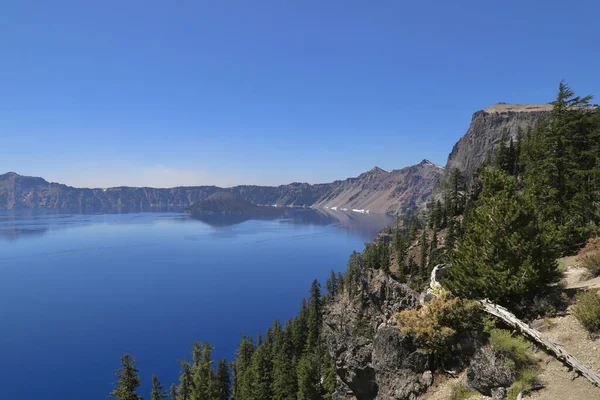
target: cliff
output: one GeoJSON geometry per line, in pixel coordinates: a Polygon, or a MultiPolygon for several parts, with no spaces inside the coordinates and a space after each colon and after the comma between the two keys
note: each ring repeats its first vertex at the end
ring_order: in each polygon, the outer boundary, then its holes
{"type": "Polygon", "coordinates": [[[525,130],[535,124],[538,120],[547,116],[552,109],[552,105],[542,104],[505,104],[499,103],[473,114],[470,126],[465,134],[454,146],[448,157],[444,177],[455,168],[462,170],[469,179],[488,154],[492,156],[502,137],[516,139],[519,129],[525,130]]]}

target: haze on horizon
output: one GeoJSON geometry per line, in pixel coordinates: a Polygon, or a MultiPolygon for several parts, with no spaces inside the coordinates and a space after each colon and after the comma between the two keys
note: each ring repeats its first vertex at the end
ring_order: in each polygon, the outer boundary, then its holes
{"type": "Polygon", "coordinates": [[[79,187],[219,185],[230,186],[241,184],[277,185],[296,181],[316,183],[356,176],[376,165],[390,171],[428,159],[442,166],[455,141],[466,131],[472,113],[500,101],[512,103],[544,103],[552,100],[562,77],[581,95],[600,93],[597,15],[600,4],[587,0],[567,5],[563,1],[494,3],[477,1],[403,3],[390,1],[368,4],[356,1],[305,2],[294,4],[271,0],[251,3],[242,1],[212,2],[181,1],[176,4],[153,1],[86,3],[60,0],[50,3],[23,1],[4,5],[0,37],[2,88],[0,98],[1,173],[13,171],[79,187]]]}

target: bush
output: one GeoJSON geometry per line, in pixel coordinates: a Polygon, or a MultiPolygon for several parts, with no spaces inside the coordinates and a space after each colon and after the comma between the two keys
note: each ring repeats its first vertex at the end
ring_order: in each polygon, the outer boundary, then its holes
{"type": "Polygon", "coordinates": [[[443,354],[451,351],[452,345],[460,334],[475,331],[481,331],[483,327],[483,313],[479,304],[473,301],[456,298],[449,298],[449,294],[443,294],[439,297],[434,299],[425,306],[417,310],[406,310],[396,314],[396,318],[400,324],[400,328],[403,333],[412,337],[429,353],[438,354],[443,354]]]}
{"type": "Polygon", "coordinates": [[[511,385],[507,392],[507,400],[516,400],[517,396],[521,391],[526,392],[530,391],[537,382],[537,371],[532,368],[526,368],[520,372],[518,380],[511,385]]]}
{"type": "Polygon", "coordinates": [[[517,380],[512,384],[508,390],[507,395],[508,400],[515,400],[518,394],[522,391],[529,391],[537,381],[537,371],[534,366],[535,361],[530,350],[531,345],[522,336],[513,337],[509,331],[500,329],[492,329],[490,333],[490,345],[497,351],[507,356],[504,363],[511,363],[511,367],[516,367],[519,372],[517,380]]]}
{"type": "Polygon", "coordinates": [[[490,336],[489,341],[491,346],[497,351],[505,354],[517,364],[517,366],[524,366],[533,363],[530,348],[530,344],[522,336],[513,337],[509,331],[501,329],[492,329],[490,332],[490,336]]]}
{"type": "Polygon", "coordinates": [[[577,295],[575,304],[573,307],[573,315],[591,334],[600,330],[600,294],[592,289],[591,291],[587,291],[577,295]]]}
{"type": "Polygon", "coordinates": [[[580,258],[581,265],[588,270],[592,277],[600,276],[600,253],[593,253],[580,258]]]}
{"type": "Polygon", "coordinates": [[[465,400],[479,394],[475,391],[463,385],[459,384],[455,384],[454,386],[453,384],[451,391],[450,400],[465,400]]]}

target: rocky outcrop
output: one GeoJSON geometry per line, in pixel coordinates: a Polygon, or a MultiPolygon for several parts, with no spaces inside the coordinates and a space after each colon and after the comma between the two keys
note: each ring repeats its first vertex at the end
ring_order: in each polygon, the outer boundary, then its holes
{"type": "Polygon", "coordinates": [[[516,139],[519,129],[525,130],[533,125],[542,118],[547,117],[552,109],[552,105],[520,104],[497,104],[484,110],[473,113],[471,124],[464,136],[455,144],[448,158],[445,170],[445,177],[455,168],[461,169],[469,179],[488,155],[493,155],[502,137],[516,139]]]}
{"type": "Polygon", "coordinates": [[[413,399],[432,384],[431,361],[429,356],[419,351],[410,338],[403,335],[397,327],[393,315],[401,310],[416,308],[419,304],[419,295],[404,284],[399,283],[383,272],[376,270],[369,270],[361,273],[355,280],[355,286],[351,295],[347,291],[341,296],[337,296],[328,306],[325,312],[322,338],[335,361],[337,375],[342,382],[335,398],[340,399],[354,398],[359,400],[388,399],[413,399]]]}
{"type": "Polygon", "coordinates": [[[488,346],[479,350],[472,359],[469,369],[467,373],[468,385],[479,392],[490,397],[495,392],[500,392],[504,389],[510,387],[517,378],[518,372],[515,362],[508,359],[507,355],[501,352],[496,351],[488,346]]]}
{"type": "Polygon", "coordinates": [[[217,192],[228,192],[255,205],[269,205],[368,210],[376,213],[413,211],[426,202],[444,169],[424,160],[418,165],[388,172],[378,169],[374,169],[355,178],[323,184],[294,183],[275,187],[263,186],[238,186],[226,189],[213,186],[181,187],[164,189],[160,188],[149,188],[119,187],[104,189],[76,188],[56,183],[50,183],[41,178],[22,176],[12,172],[0,176],[0,209],[35,208],[59,208],[103,210],[113,208],[123,208],[132,210],[163,209],[181,209],[198,203],[217,192]]]}

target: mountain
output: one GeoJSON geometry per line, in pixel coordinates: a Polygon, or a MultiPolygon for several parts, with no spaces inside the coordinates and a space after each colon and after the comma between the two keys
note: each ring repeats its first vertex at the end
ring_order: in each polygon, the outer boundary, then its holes
{"type": "Polygon", "coordinates": [[[512,104],[498,103],[483,110],[474,112],[470,126],[465,134],[454,146],[448,157],[444,177],[446,177],[455,167],[464,172],[467,177],[471,177],[479,165],[489,155],[493,155],[502,137],[515,139],[520,128],[524,131],[535,124],[538,120],[547,116],[552,109],[552,104],[512,104]]]}
{"type": "Polygon", "coordinates": [[[417,165],[389,172],[375,168],[354,178],[321,184],[295,183],[275,187],[267,186],[250,186],[246,185],[227,188],[212,186],[180,187],[165,189],[142,187],[117,187],[105,189],[76,188],[61,184],[48,182],[42,178],[22,176],[12,172],[0,176],[0,209],[37,208],[58,208],[102,210],[116,208],[139,210],[154,208],[163,209],[181,209],[198,203],[217,192],[228,192],[255,205],[299,206],[303,207],[363,209],[378,213],[389,212],[407,212],[415,210],[426,202],[444,169],[425,160],[417,165]]]}

